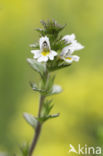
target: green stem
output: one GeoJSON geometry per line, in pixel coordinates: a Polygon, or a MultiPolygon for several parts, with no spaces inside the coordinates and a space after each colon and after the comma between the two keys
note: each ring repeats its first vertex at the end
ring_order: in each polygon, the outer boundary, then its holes
{"type": "Polygon", "coordinates": [[[45,96],[41,95],[40,98],[40,103],[39,108],[38,117],[40,117],[41,112],[43,103],[45,99],[45,96]]]}
{"type": "MultiPolygon", "coordinates": [[[[29,156],[32,156],[33,152],[34,151],[38,140],[41,132],[42,125],[39,121],[38,123],[35,131],[35,133],[32,143],[30,147],[29,154],[29,156]]],[[[41,95],[40,97],[40,101],[39,108],[38,117],[40,117],[40,115],[43,103],[45,99],[45,98],[46,97],[41,95]]]]}
{"type": "MultiPolygon", "coordinates": [[[[34,151],[39,138],[41,132],[42,126],[42,125],[38,120],[38,122],[35,132],[34,137],[32,141],[32,143],[29,150],[29,156],[33,156],[32,155],[34,151]]],[[[42,107],[45,99],[45,96],[44,95],[40,95],[40,101],[39,105],[38,118],[40,118],[41,114],[42,107]]],[[[46,72],[45,77],[46,75],[46,81],[48,79],[48,72],[46,72]]],[[[45,86],[46,84],[46,83],[45,81],[45,86]]]]}

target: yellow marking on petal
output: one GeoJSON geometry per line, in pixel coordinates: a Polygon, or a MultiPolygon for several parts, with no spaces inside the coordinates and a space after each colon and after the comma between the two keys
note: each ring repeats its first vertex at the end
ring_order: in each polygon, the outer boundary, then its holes
{"type": "Polygon", "coordinates": [[[66,59],[71,60],[73,59],[70,57],[66,57],[66,59]]]}
{"type": "Polygon", "coordinates": [[[43,56],[47,56],[50,52],[48,51],[44,51],[41,53],[43,56]]]}

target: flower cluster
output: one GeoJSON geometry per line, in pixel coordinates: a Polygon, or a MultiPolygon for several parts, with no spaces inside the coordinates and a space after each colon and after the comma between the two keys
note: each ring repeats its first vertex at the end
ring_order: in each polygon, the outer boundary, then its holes
{"type": "Polygon", "coordinates": [[[60,59],[65,61],[65,62],[70,64],[71,63],[74,61],[77,62],[79,61],[80,57],[76,55],[71,55],[75,52],[74,51],[80,50],[84,48],[84,46],[77,42],[75,35],[76,34],[72,34],[70,35],[65,35],[64,38],[63,36],[61,40],[64,41],[67,46],[62,49],[60,54],[59,54],[54,50],[51,49],[49,38],[46,36],[42,36],[39,41],[39,45],[40,49],[38,50],[31,50],[31,53],[35,54],[34,55],[34,59],[37,59],[38,62],[47,62],[49,60],[54,60],[56,55],[57,57],[61,58],[60,59]]]}

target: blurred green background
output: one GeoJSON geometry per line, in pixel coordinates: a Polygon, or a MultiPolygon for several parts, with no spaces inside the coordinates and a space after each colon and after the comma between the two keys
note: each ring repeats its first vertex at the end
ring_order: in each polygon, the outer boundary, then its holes
{"type": "Polygon", "coordinates": [[[76,52],[81,58],[79,63],[73,63],[71,67],[57,72],[56,83],[61,85],[64,90],[61,94],[54,97],[55,106],[52,113],[61,113],[60,117],[54,120],[48,121],[44,126],[41,137],[37,146],[35,155],[40,156],[51,156],[55,155],[64,156],[68,156],[69,144],[73,144],[76,148],[78,143],[82,145],[86,144],[91,145],[98,145],[102,146],[103,142],[103,1],[101,0],[52,0],[4,0],[0,0],[0,151],[6,151],[13,152],[18,151],[19,145],[26,141],[31,141],[33,135],[33,131],[31,127],[29,127],[22,117],[23,112],[27,112],[35,114],[37,113],[38,105],[38,94],[34,93],[29,86],[28,82],[31,80],[38,79],[38,75],[30,68],[26,61],[26,57],[31,57],[29,45],[38,39],[38,35],[34,28],[40,27],[40,20],[53,19],[57,20],[60,24],[67,24],[67,26],[63,32],[64,35],[67,34],[75,33],[79,42],[83,44],[86,48],[81,51],[76,52]]]}

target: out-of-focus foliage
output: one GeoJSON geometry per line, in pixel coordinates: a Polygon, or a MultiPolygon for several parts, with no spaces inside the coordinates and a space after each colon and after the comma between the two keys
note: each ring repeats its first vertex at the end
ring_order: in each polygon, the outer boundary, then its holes
{"type": "Polygon", "coordinates": [[[28,84],[28,80],[34,80],[34,76],[39,83],[38,75],[30,69],[26,61],[26,57],[31,57],[29,45],[30,44],[37,40],[37,33],[33,30],[37,27],[41,27],[39,21],[52,18],[56,19],[60,24],[66,23],[68,25],[64,31],[64,35],[68,33],[75,33],[79,42],[85,45],[85,49],[80,52],[76,52],[81,58],[79,63],[73,63],[73,65],[67,69],[62,70],[57,72],[56,82],[62,86],[64,91],[61,95],[55,96],[54,101],[55,106],[53,112],[61,112],[60,118],[51,121],[51,123],[47,122],[44,126],[41,137],[35,152],[36,155],[53,156],[51,155],[67,156],[70,142],[76,146],[78,143],[92,145],[98,145],[103,143],[103,72],[103,51],[102,53],[103,45],[103,0],[85,0],[87,1],[79,0],[51,0],[53,1],[45,0],[7,0],[1,0],[0,3],[0,75],[0,151],[9,151],[12,153],[18,150],[20,145],[25,141],[30,141],[33,136],[32,128],[27,125],[22,117],[23,112],[28,112],[35,115],[37,111],[38,95],[32,91],[28,84]]]}

